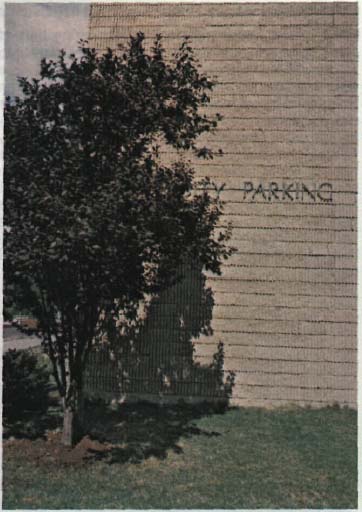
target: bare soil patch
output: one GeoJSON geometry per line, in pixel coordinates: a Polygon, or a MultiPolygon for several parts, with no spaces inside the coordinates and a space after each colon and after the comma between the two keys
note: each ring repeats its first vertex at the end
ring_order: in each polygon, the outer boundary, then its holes
{"type": "Polygon", "coordinates": [[[64,465],[83,465],[96,459],[100,455],[104,455],[111,450],[112,445],[108,443],[102,443],[96,440],[93,440],[88,436],[83,437],[73,448],[64,447],[61,443],[61,433],[56,431],[49,431],[44,439],[38,439],[34,440],[26,439],[11,439],[4,441],[4,458],[11,457],[17,454],[21,453],[23,458],[40,466],[57,464],[64,465]]]}

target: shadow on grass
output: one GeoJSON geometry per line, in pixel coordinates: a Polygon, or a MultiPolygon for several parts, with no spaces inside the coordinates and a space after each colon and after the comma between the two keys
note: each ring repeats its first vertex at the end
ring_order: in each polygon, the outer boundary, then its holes
{"type": "MultiPolygon", "coordinates": [[[[222,435],[216,431],[198,428],[194,422],[202,417],[225,413],[229,409],[226,402],[189,404],[182,402],[167,405],[148,402],[126,403],[112,407],[107,403],[101,400],[86,400],[83,416],[83,434],[85,435],[73,449],[74,455],[90,462],[101,460],[110,464],[139,463],[151,457],[161,460],[166,459],[169,451],[179,454],[183,452],[181,438],[190,438],[194,436],[217,437],[222,435]]],[[[4,420],[3,431],[4,440],[11,438],[34,440],[41,439],[46,441],[48,433],[55,430],[60,432],[62,424],[62,414],[59,401],[50,396],[47,411],[43,413],[31,411],[22,412],[22,419],[4,420]]]]}
{"type": "Polygon", "coordinates": [[[184,452],[180,443],[180,437],[188,438],[195,436],[205,436],[210,437],[221,436],[219,432],[203,430],[194,425],[193,421],[207,415],[216,414],[223,414],[227,409],[224,404],[215,404],[203,403],[195,405],[182,404],[174,405],[161,405],[148,402],[140,402],[120,405],[117,410],[112,410],[108,407],[99,403],[95,406],[88,406],[85,412],[85,422],[91,438],[108,445],[108,451],[89,450],[90,457],[96,460],[104,460],[110,463],[139,463],[151,457],[159,459],[165,459],[169,450],[179,453],[184,452]]]}

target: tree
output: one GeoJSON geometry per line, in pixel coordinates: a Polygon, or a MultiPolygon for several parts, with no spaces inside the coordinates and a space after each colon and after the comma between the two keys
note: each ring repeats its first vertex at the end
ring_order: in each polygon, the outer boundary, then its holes
{"type": "Polygon", "coordinates": [[[42,59],[39,79],[18,79],[24,96],[5,103],[4,190],[4,267],[6,283],[22,291],[20,299],[31,305],[33,313],[38,319],[44,347],[52,362],[54,375],[64,406],[63,444],[72,445],[75,439],[79,404],[81,399],[83,370],[90,350],[102,337],[110,320],[126,323],[137,318],[138,308],[147,296],[157,293],[174,282],[178,266],[189,259],[216,273],[220,273],[220,262],[231,253],[226,243],[230,234],[228,228],[216,236],[215,229],[223,207],[217,194],[211,194],[212,182],[206,178],[201,186],[195,182],[193,169],[185,156],[191,152],[201,158],[213,158],[210,148],[196,146],[198,136],[215,128],[220,116],[210,117],[200,113],[200,108],[207,105],[214,83],[200,72],[189,43],[185,40],[171,62],[166,62],[161,37],[157,37],[149,54],[144,49],[144,34],[138,33],[119,54],[110,50],[100,56],[81,41],[80,56],[60,54],[57,61],[42,59]],[[172,149],[168,165],[162,161],[161,147],[172,149]]]}

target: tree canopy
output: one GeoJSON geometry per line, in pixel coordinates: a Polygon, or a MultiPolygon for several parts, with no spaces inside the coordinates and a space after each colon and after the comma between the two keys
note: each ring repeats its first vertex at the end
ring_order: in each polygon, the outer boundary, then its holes
{"type": "Polygon", "coordinates": [[[144,34],[138,33],[119,53],[109,50],[101,56],[83,41],[78,57],[61,51],[58,60],[41,60],[40,79],[19,79],[23,98],[7,99],[5,106],[4,145],[4,263],[5,283],[15,288],[37,316],[45,348],[53,363],[54,374],[66,409],[73,414],[77,408],[77,399],[82,387],[82,374],[87,355],[105,329],[102,320],[106,317],[132,319],[147,294],[155,294],[174,282],[177,269],[182,262],[192,260],[212,272],[220,273],[220,261],[231,253],[227,245],[229,230],[214,235],[223,208],[217,193],[211,194],[212,183],[207,179],[197,184],[187,154],[192,153],[201,158],[213,158],[210,148],[197,146],[198,136],[215,128],[220,116],[211,117],[199,112],[210,100],[209,95],[215,84],[200,72],[189,42],[185,40],[171,62],[165,59],[161,36],[157,37],[150,52],[144,51],[144,34]],[[162,158],[168,150],[167,162],[162,158]]]}

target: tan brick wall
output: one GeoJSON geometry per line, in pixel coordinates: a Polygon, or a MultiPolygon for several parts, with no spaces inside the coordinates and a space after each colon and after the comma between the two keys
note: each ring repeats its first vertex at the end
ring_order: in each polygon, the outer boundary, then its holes
{"type": "Polygon", "coordinates": [[[114,48],[141,29],[151,41],[155,33],[162,33],[167,51],[178,48],[183,35],[189,35],[202,69],[220,82],[213,93],[209,111],[221,113],[224,117],[216,133],[205,138],[209,145],[223,148],[225,155],[210,162],[194,162],[198,177],[206,175],[226,184],[223,198],[227,201],[224,221],[232,221],[234,227],[232,243],[239,251],[224,265],[222,277],[208,276],[214,292],[213,336],[201,336],[196,343],[196,358],[203,363],[209,361],[219,339],[225,343],[225,369],[237,372],[232,401],[238,404],[277,405],[292,402],[317,405],[336,402],[356,405],[356,223],[357,59],[357,3],[292,3],[240,4],[93,4],[91,8],[89,41],[97,49],[114,48]],[[262,189],[252,197],[259,184],[267,189],[270,182],[293,184],[290,196],[279,191],[274,195],[262,189]],[[321,195],[296,192],[303,182],[311,190],[327,182],[332,188],[332,202],[326,190],[321,195]],[[254,187],[254,192],[247,192],[251,181],[254,187]]]}

